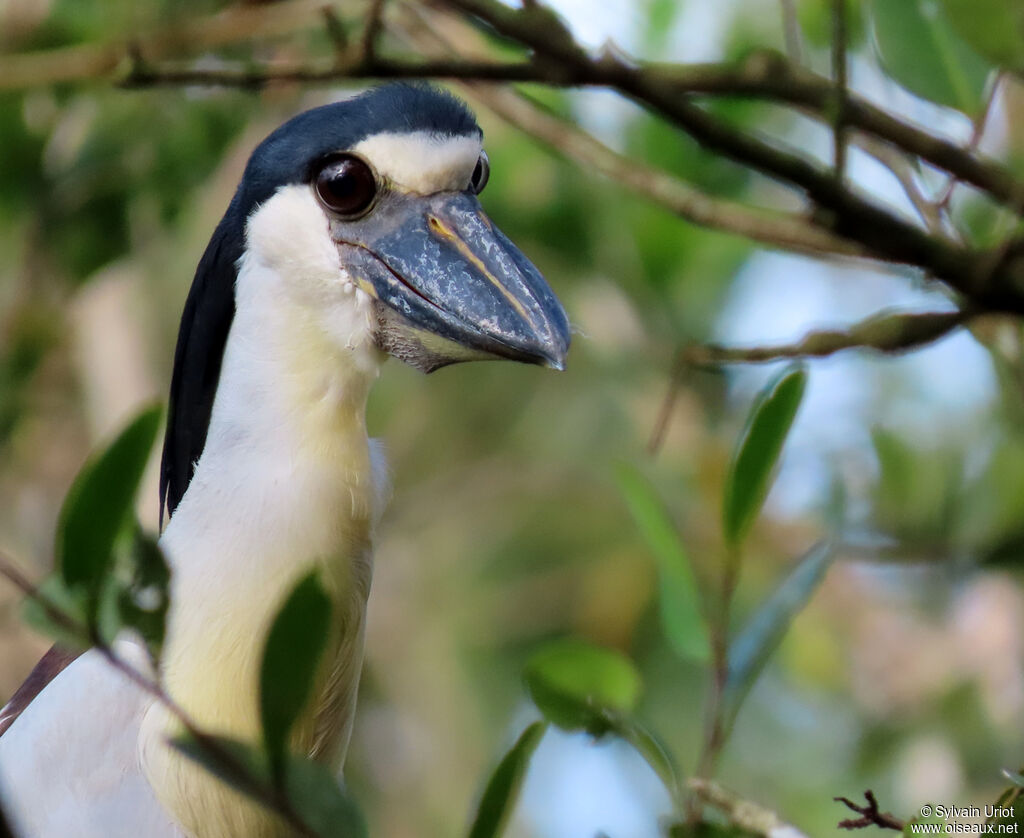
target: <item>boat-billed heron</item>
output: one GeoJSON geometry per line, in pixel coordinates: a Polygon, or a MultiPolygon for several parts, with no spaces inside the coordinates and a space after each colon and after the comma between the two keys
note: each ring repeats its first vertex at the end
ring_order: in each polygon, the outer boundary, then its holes
{"type": "MultiPolygon", "coordinates": [[[[203,730],[251,741],[259,740],[258,675],[268,625],[297,580],[316,567],[332,600],[333,620],[326,658],[311,702],[295,729],[293,746],[340,770],[351,730],[362,659],[365,606],[370,586],[373,531],[386,493],[380,450],[366,433],[367,394],[387,354],[426,371],[468,359],[510,359],[562,369],[570,341],[566,314],[535,266],[484,214],[478,199],[490,171],[477,121],[459,100],[427,85],[380,86],[351,99],[301,113],[270,134],[253,152],[240,183],[199,264],[182,316],[175,357],[160,481],[162,515],[168,516],[160,542],[172,569],[171,604],[159,676],[171,696],[203,730]]],[[[72,660],[53,652],[0,715],[0,796],[20,838],[252,838],[290,834],[285,824],[167,746],[177,727],[163,705],[137,689],[93,651],[72,660]]],[[[141,650],[125,638],[118,651],[142,666],[141,650]]]]}

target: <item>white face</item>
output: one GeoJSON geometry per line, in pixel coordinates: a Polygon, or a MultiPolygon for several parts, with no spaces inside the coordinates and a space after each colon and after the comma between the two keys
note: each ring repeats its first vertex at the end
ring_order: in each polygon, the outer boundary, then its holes
{"type": "Polygon", "coordinates": [[[298,347],[305,347],[303,357],[309,357],[309,368],[315,368],[315,357],[321,353],[320,338],[326,338],[337,350],[360,350],[360,365],[367,366],[372,359],[372,334],[375,321],[371,298],[357,287],[341,263],[338,251],[331,238],[327,218],[308,184],[293,184],[281,188],[250,215],[246,227],[247,253],[240,267],[236,289],[236,303],[239,313],[248,308],[263,311],[267,305],[284,313],[294,327],[290,342],[298,347]]]}
{"type": "MultiPolygon", "coordinates": [[[[247,239],[256,259],[289,279],[293,289],[313,305],[322,305],[335,298],[339,288],[349,292],[355,287],[341,264],[336,246],[330,237],[326,215],[309,185],[295,184],[281,188],[250,215],[247,225],[247,239]]],[[[425,195],[466,189],[482,152],[481,138],[468,136],[456,137],[425,132],[376,134],[361,141],[349,151],[371,165],[378,179],[394,191],[425,195]]]]}
{"type": "Polygon", "coordinates": [[[420,131],[411,133],[383,133],[367,137],[349,150],[370,164],[381,179],[400,191],[424,195],[440,192],[466,190],[482,150],[481,138],[472,136],[453,137],[420,131]]]}
{"type": "MultiPolygon", "coordinates": [[[[281,188],[250,215],[247,225],[247,237],[254,260],[277,272],[294,299],[312,308],[330,311],[331,331],[340,331],[345,343],[351,343],[356,333],[360,344],[367,340],[371,324],[369,297],[357,288],[340,262],[337,247],[330,237],[326,215],[309,185],[295,184],[281,188]],[[341,302],[348,317],[338,317],[337,307],[341,302]]],[[[419,195],[466,190],[483,150],[480,137],[440,135],[421,131],[411,133],[383,133],[367,137],[348,151],[370,164],[380,182],[386,183],[391,190],[419,195]]]]}
{"type": "MultiPolygon", "coordinates": [[[[569,340],[564,313],[536,268],[486,218],[476,197],[486,183],[488,167],[479,136],[454,136],[421,132],[377,134],[317,161],[309,183],[285,185],[251,214],[247,226],[248,257],[277,277],[277,292],[302,307],[336,345],[349,349],[372,345],[426,371],[457,361],[493,356],[561,366],[569,340]]],[[[246,277],[240,275],[235,300],[246,298],[246,277]]]]}

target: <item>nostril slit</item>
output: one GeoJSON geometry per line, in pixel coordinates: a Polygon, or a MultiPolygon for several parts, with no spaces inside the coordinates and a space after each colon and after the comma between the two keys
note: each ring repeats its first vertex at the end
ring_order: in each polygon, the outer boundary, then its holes
{"type": "Polygon", "coordinates": [[[429,214],[427,217],[429,231],[432,235],[451,243],[457,242],[457,237],[453,230],[446,225],[442,220],[435,215],[429,214]]]}

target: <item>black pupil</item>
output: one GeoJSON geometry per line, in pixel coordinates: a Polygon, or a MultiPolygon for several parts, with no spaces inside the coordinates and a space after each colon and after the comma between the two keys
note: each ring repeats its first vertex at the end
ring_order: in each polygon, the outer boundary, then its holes
{"type": "Polygon", "coordinates": [[[478,193],[482,191],[487,182],[489,174],[489,168],[487,163],[485,157],[481,156],[478,160],[473,172],[471,179],[471,184],[474,192],[478,193]]]}
{"type": "Polygon", "coordinates": [[[317,191],[321,199],[327,207],[341,214],[350,215],[358,213],[366,209],[374,198],[376,187],[372,172],[366,164],[353,157],[346,157],[328,163],[319,172],[316,182],[317,191]]]}

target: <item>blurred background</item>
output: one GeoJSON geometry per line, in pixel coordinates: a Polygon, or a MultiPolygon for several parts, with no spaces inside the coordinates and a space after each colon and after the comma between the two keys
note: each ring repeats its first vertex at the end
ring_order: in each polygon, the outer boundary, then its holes
{"type": "MultiPolygon", "coordinates": [[[[771,252],[732,236],[700,229],[557,156],[480,108],[493,173],[482,203],[495,221],[540,267],[568,309],[576,334],[567,372],[484,364],[450,367],[428,377],[389,361],[371,400],[370,430],[386,442],[395,494],[379,531],[360,707],[346,776],[379,837],[450,836],[464,829],[487,772],[534,714],[519,675],[531,652],[547,639],[571,635],[627,653],[644,677],[639,717],[665,740],[688,772],[701,742],[706,670],[675,655],[658,627],[658,572],[614,480],[618,463],[638,464],[661,489],[696,568],[706,577],[721,563],[720,500],[724,473],[755,393],[778,368],[772,365],[686,373],[659,451],[648,453],[677,346],[699,340],[747,346],[794,341],[813,328],[843,326],[890,305],[936,310],[950,307],[943,292],[916,277],[771,252]]],[[[873,788],[886,807],[909,816],[924,802],[984,805],[1007,783],[998,772],[1024,763],[1024,597],[1018,568],[1024,553],[1024,366],[1019,325],[994,318],[899,358],[854,352],[811,363],[807,395],[784,453],[781,472],[750,542],[737,597],[738,620],[750,612],[805,549],[839,520],[846,546],[807,609],[800,615],[745,706],[719,769],[722,783],[778,811],[810,834],[831,833],[843,813],[831,798],[873,788]]],[[[49,569],[59,503],[87,453],[149,399],[166,397],[178,318],[196,264],[256,142],[291,114],[359,89],[280,86],[262,93],[184,88],[128,90],[100,81],[0,93],[0,548],[37,578],[49,569]]],[[[655,837],[670,803],[648,768],[626,745],[550,731],[538,750],[509,834],[529,838],[655,837]]],[[[713,62],[785,42],[777,0],[549,0],[585,44],[598,48],[610,37],[631,53],[652,59],[713,62]]],[[[534,91],[610,145],[722,196],[784,204],[779,189],[728,164],[611,93],[534,91]]],[[[158,0],[0,0],[0,49],[11,52],[109,40],[183,19],[181,4],[158,0]]],[[[892,111],[964,143],[974,128],[964,113],[928,103],[894,84],[882,71],[870,25],[853,3],[851,86],[892,111]]],[[[0,702],[9,696],[49,644],[19,623],[17,594],[0,582],[0,702]]],[[[826,160],[831,137],[808,121],[756,102],[717,103],[729,120],[756,125],[826,160]]],[[[1013,160],[1021,92],[1006,80],[996,95],[981,143],[988,152],[1013,160]]],[[[825,0],[796,2],[807,63],[827,70],[828,10],[825,0]]],[[[857,184],[910,216],[911,208],[895,179],[867,156],[853,151],[849,171],[857,184]]],[[[259,48],[279,57],[327,47],[314,18],[308,32],[268,40],[259,48]]],[[[953,208],[972,235],[986,235],[986,207],[956,195],[953,208]]],[[[156,529],[156,472],[153,466],[139,515],[156,529]]],[[[190,17],[216,12],[224,2],[189,3],[190,17]]]]}

